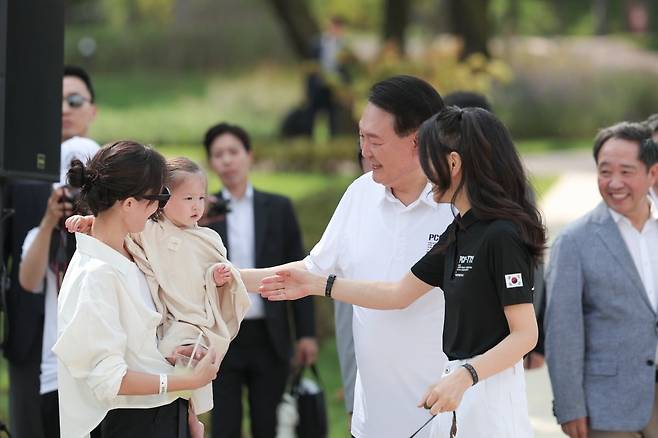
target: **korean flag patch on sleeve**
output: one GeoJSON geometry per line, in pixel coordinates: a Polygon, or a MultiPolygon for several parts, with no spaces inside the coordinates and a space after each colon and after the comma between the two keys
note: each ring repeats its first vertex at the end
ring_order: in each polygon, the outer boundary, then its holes
{"type": "Polygon", "coordinates": [[[522,273],[516,273],[514,274],[509,274],[505,275],[505,279],[506,287],[509,288],[513,288],[522,287],[523,285],[522,273]]]}

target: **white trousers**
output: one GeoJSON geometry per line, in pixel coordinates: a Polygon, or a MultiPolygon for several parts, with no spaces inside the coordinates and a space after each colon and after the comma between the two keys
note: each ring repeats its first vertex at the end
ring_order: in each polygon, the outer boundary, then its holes
{"type": "MultiPolygon", "coordinates": [[[[534,436],[529,420],[523,364],[520,360],[516,365],[477,383],[466,391],[456,412],[457,438],[528,438],[534,436]]],[[[449,438],[453,417],[452,412],[445,412],[438,415],[432,422],[431,438],[449,438]]],[[[444,372],[444,376],[448,375],[467,360],[449,361],[444,372]]]]}

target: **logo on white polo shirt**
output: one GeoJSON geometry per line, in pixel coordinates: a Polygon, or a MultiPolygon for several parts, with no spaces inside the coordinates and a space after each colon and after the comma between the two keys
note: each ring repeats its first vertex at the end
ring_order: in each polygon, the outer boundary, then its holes
{"type": "Polygon", "coordinates": [[[427,245],[427,251],[430,251],[439,240],[441,234],[429,233],[427,245]]]}
{"type": "Polygon", "coordinates": [[[522,274],[520,273],[516,273],[514,274],[509,274],[505,275],[505,279],[506,285],[507,288],[511,288],[522,287],[523,285],[522,274]]]}

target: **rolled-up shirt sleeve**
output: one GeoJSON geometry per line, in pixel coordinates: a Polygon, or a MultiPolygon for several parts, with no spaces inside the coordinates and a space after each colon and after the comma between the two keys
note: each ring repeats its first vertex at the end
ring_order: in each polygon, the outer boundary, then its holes
{"type": "Polygon", "coordinates": [[[105,276],[95,277],[91,274],[81,281],[81,291],[76,302],[63,303],[64,306],[74,306],[74,310],[65,309],[59,321],[58,338],[53,350],[73,378],[83,380],[99,400],[104,401],[109,400],[117,396],[123,378],[127,371],[127,366],[124,358],[127,346],[127,337],[121,323],[117,293],[117,289],[113,288],[114,280],[105,276]]]}

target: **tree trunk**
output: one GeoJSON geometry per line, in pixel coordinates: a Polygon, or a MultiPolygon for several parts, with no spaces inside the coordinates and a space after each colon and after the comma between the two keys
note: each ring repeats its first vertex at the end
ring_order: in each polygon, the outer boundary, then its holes
{"type": "Polygon", "coordinates": [[[383,30],[383,40],[386,42],[394,42],[402,55],[405,51],[405,37],[406,29],[408,24],[410,7],[411,0],[386,0],[385,5],[385,16],[383,30]]]}
{"type": "Polygon", "coordinates": [[[489,14],[489,0],[450,0],[448,3],[454,33],[463,39],[463,50],[461,56],[462,59],[474,53],[481,53],[488,57],[489,55],[487,44],[492,32],[492,26],[489,14]]]}
{"type": "Polygon", "coordinates": [[[608,33],[608,0],[594,0],[592,6],[593,13],[595,25],[595,35],[604,35],[608,33]]]}
{"type": "Polygon", "coordinates": [[[268,2],[273,8],[276,15],[280,20],[294,50],[297,56],[303,59],[310,57],[312,54],[312,47],[313,41],[320,33],[317,22],[311,13],[305,0],[268,0],[268,2]]]}

